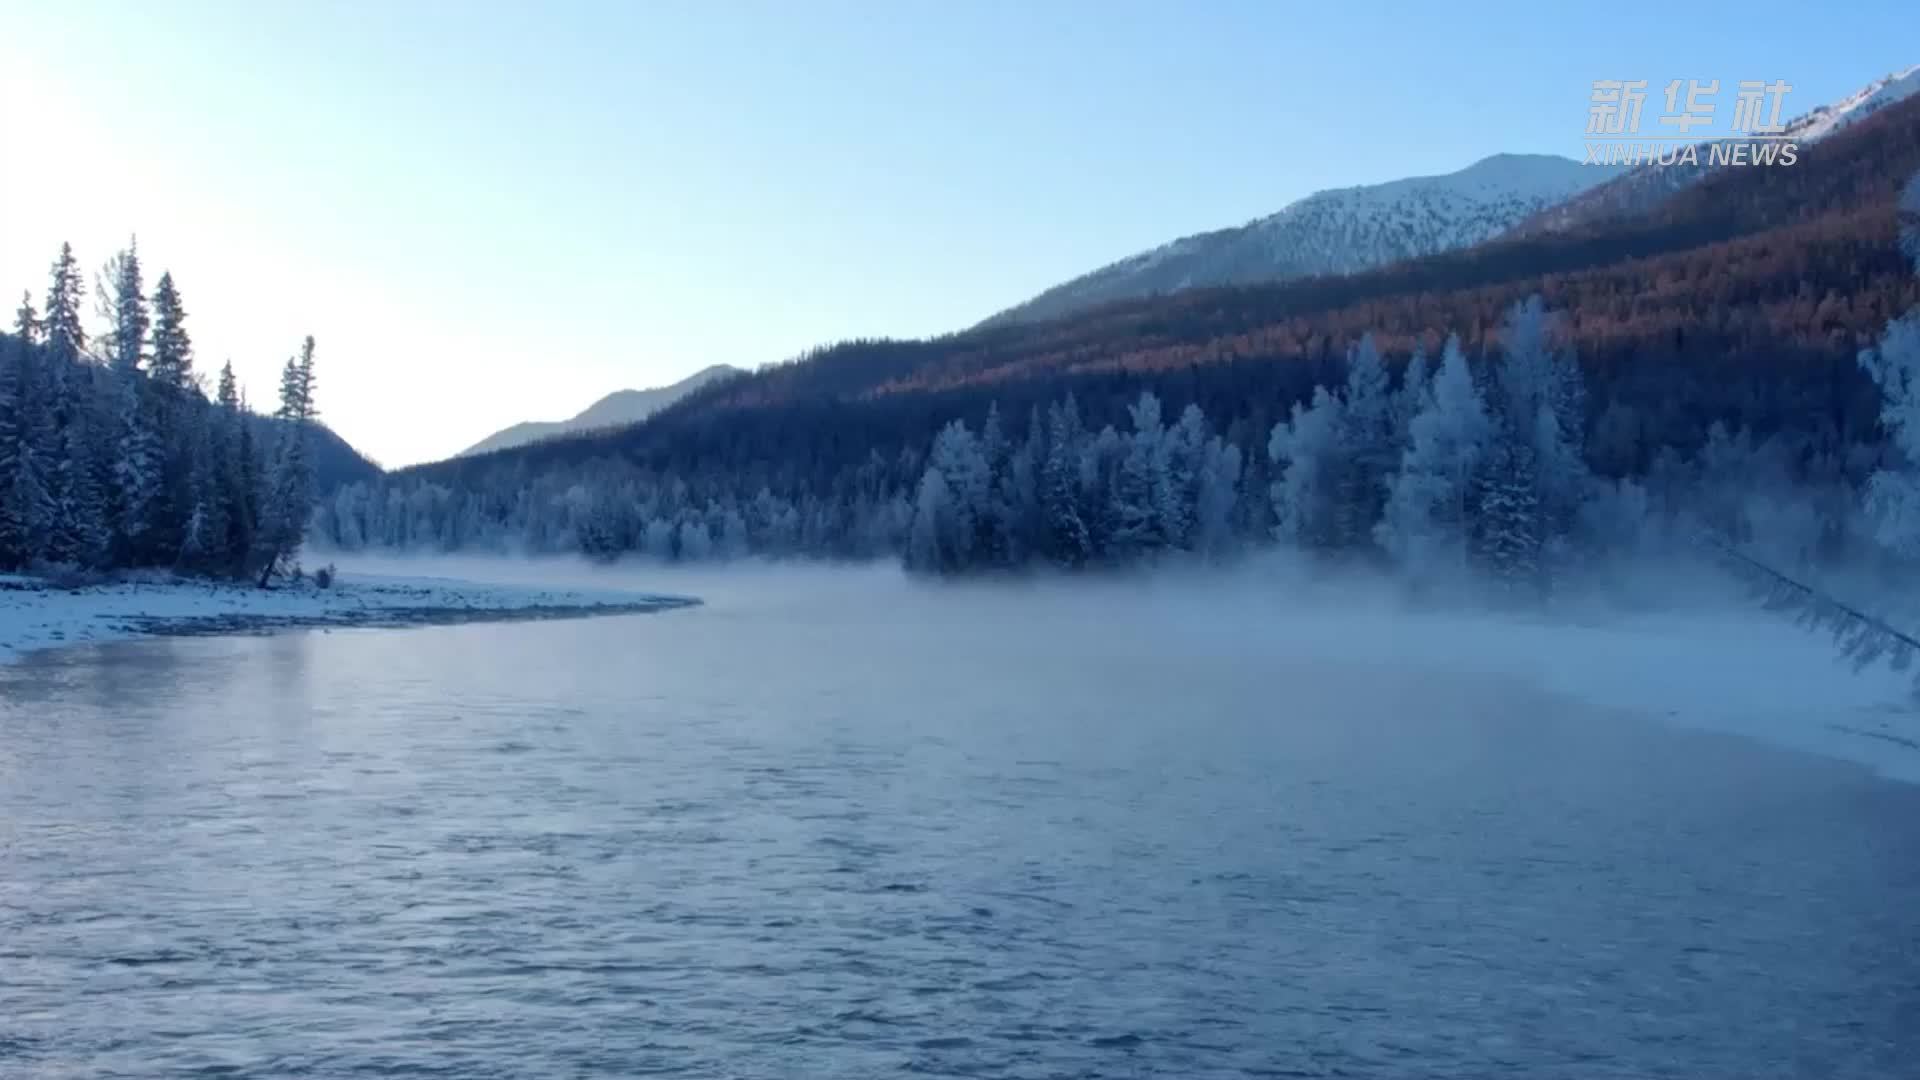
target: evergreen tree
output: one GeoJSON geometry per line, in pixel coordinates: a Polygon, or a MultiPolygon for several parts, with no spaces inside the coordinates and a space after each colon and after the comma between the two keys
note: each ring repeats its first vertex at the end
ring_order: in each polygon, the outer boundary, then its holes
{"type": "Polygon", "coordinates": [[[316,414],[313,402],[314,375],[313,371],[314,339],[308,336],[299,355],[288,360],[282,374],[279,405],[275,417],[280,421],[275,456],[258,537],[263,544],[260,583],[264,588],[275,574],[291,575],[297,572],[297,559],[314,501],[313,477],[310,456],[310,430],[316,414]]]}
{"type": "Polygon", "coordinates": [[[111,417],[116,453],[111,465],[109,497],[111,523],[115,536],[116,557],[128,565],[152,561],[154,554],[148,536],[155,517],[155,504],[161,493],[161,454],[145,379],[136,372],[116,370],[112,374],[113,411],[111,417]]]}
{"type": "Polygon", "coordinates": [[[267,546],[262,539],[263,475],[260,456],[250,412],[243,403],[229,414],[236,430],[234,438],[234,461],[235,489],[230,496],[229,539],[229,562],[236,571],[251,573],[267,546]]]}
{"type": "Polygon", "coordinates": [[[1392,445],[1402,450],[1411,443],[1411,422],[1420,410],[1429,392],[1432,375],[1424,346],[1417,346],[1403,373],[1401,383],[1391,396],[1390,414],[1392,427],[1392,445]]]}
{"type": "Polygon", "coordinates": [[[152,315],[150,375],[156,386],[183,394],[193,386],[193,363],[191,339],[185,328],[186,313],[170,273],[163,273],[155,288],[152,300],[152,315]]]}
{"type": "Polygon", "coordinates": [[[11,362],[0,356],[0,402],[4,407],[4,430],[0,430],[0,567],[18,569],[47,556],[56,512],[49,472],[56,462],[58,449],[51,402],[45,385],[43,351],[22,337],[5,350],[11,362]]]}
{"type": "Polygon", "coordinates": [[[1013,478],[1014,451],[1004,431],[997,403],[990,406],[979,441],[987,469],[987,487],[976,546],[983,564],[998,567],[1014,566],[1021,558],[1017,507],[1021,496],[1013,478]]]}
{"type": "Polygon", "coordinates": [[[1339,481],[1345,470],[1341,437],[1344,403],[1321,385],[1316,387],[1310,406],[1295,402],[1291,418],[1275,424],[1268,442],[1268,457],[1278,469],[1272,489],[1276,537],[1310,550],[1331,550],[1339,545],[1338,510],[1339,481]]]}
{"type": "Polygon", "coordinates": [[[1161,538],[1160,517],[1156,499],[1157,491],[1165,485],[1164,432],[1160,400],[1150,392],[1143,392],[1136,403],[1128,407],[1132,428],[1107,501],[1107,513],[1110,554],[1121,560],[1136,558],[1158,546],[1161,538]]]}
{"type": "Polygon", "coordinates": [[[191,499],[177,560],[180,568],[198,571],[217,571],[223,561],[228,529],[224,517],[224,504],[218,478],[219,469],[216,448],[216,426],[211,416],[195,425],[189,490],[191,499]]]}
{"type": "Polygon", "coordinates": [[[205,413],[194,381],[192,343],[185,326],[186,313],[170,273],[163,273],[154,290],[148,374],[145,392],[153,458],[148,503],[149,536],[146,543],[154,562],[170,563],[177,560],[193,505],[193,459],[199,439],[195,428],[205,413]]]}
{"type": "Polygon", "coordinates": [[[1530,441],[1505,431],[1507,418],[1501,416],[1487,451],[1475,467],[1469,499],[1472,507],[1472,550],[1483,572],[1519,592],[1534,590],[1540,585],[1543,522],[1538,503],[1539,485],[1534,449],[1530,441]]]}
{"type": "Polygon", "coordinates": [[[20,509],[12,503],[12,483],[20,457],[19,386],[21,379],[22,355],[32,347],[22,340],[0,337],[0,568],[11,569],[23,560],[17,549],[24,527],[20,509]]]}
{"type": "Polygon", "coordinates": [[[1170,549],[1189,550],[1193,545],[1207,444],[1210,434],[1204,414],[1197,404],[1189,403],[1183,410],[1178,421],[1165,430],[1161,443],[1154,478],[1154,501],[1159,544],[1170,549]]]}
{"type": "Polygon", "coordinates": [[[1388,372],[1370,333],[1349,351],[1347,376],[1339,419],[1338,470],[1333,483],[1335,544],[1344,549],[1354,549],[1371,543],[1374,529],[1383,512],[1388,480],[1398,462],[1400,447],[1395,441],[1394,403],[1388,387],[1388,372]]]}
{"type": "Polygon", "coordinates": [[[979,441],[961,420],[954,420],[942,429],[934,442],[916,499],[910,565],[946,574],[967,570],[981,559],[980,542],[989,529],[984,528],[991,488],[990,468],[979,441]]]}
{"type": "Polygon", "coordinates": [[[63,371],[64,367],[79,363],[85,353],[86,337],[80,314],[84,290],[82,276],[70,245],[63,243],[60,254],[52,268],[41,328],[48,355],[56,371],[63,371]]]}
{"type": "Polygon", "coordinates": [[[1880,423],[1898,455],[1897,461],[1876,471],[1868,482],[1865,504],[1879,544],[1905,558],[1920,558],[1920,307],[1889,322],[1877,347],[1862,351],[1858,361],[1882,392],[1880,423]]]}
{"type": "Polygon", "coordinates": [[[1064,401],[1049,406],[1047,454],[1043,468],[1043,501],[1049,553],[1057,564],[1069,567],[1083,566],[1093,555],[1093,541],[1081,507],[1080,487],[1084,430],[1075,398],[1070,392],[1064,401]]]}
{"type": "Polygon", "coordinates": [[[41,339],[42,323],[35,313],[30,292],[23,291],[20,307],[15,311],[14,332],[23,344],[32,345],[38,343],[41,339]]]}
{"type": "Polygon", "coordinates": [[[960,568],[961,552],[955,550],[954,497],[940,469],[929,466],[923,474],[916,496],[906,561],[909,568],[938,573],[951,572],[960,568]]]}
{"type": "Polygon", "coordinates": [[[1498,456],[1504,460],[1528,460],[1536,488],[1529,502],[1540,519],[1531,527],[1544,552],[1542,570],[1563,559],[1581,505],[1591,496],[1591,477],[1584,458],[1585,389],[1577,361],[1552,345],[1553,322],[1539,296],[1514,304],[1504,320],[1501,336],[1503,356],[1498,368],[1492,411],[1501,418],[1494,431],[1496,438],[1525,444],[1525,451],[1505,450],[1498,456]]]}
{"type": "Polygon", "coordinates": [[[89,396],[90,370],[82,368],[68,373],[68,395],[75,400],[60,431],[60,456],[54,471],[54,520],[47,555],[54,562],[86,568],[100,568],[109,564],[110,535],[105,501],[94,466],[96,455],[89,396]]]}
{"type": "Polygon", "coordinates": [[[136,243],[130,241],[129,247],[110,259],[100,275],[98,292],[107,320],[107,328],[100,341],[103,358],[117,374],[128,376],[140,370],[147,345],[147,335],[150,322],[136,243]]]}
{"type": "Polygon", "coordinates": [[[1237,445],[1214,436],[1207,443],[1196,501],[1193,548],[1210,558],[1218,558],[1228,553],[1234,545],[1234,518],[1242,472],[1242,453],[1237,445]]]}
{"type": "Polygon", "coordinates": [[[242,572],[246,557],[252,545],[252,526],[249,503],[252,470],[243,463],[243,456],[252,456],[252,445],[230,360],[222,367],[218,380],[216,401],[208,411],[206,453],[209,459],[207,480],[210,486],[205,496],[210,501],[208,529],[212,536],[209,559],[217,569],[230,573],[242,572]]]}
{"type": "Polygon", "coordinates": [[[1493,430],[1483,399],[1456,338],[1449,338],[1443,351],[1442,362],[1410,426],[1410,443],[1404,451],[1399,471],[1392,480],[1384,516],[1375,533],[1383,547],[1417,577],[1456,572],[1463,567],[1468,537],[1471,482],[1493,430]]]}

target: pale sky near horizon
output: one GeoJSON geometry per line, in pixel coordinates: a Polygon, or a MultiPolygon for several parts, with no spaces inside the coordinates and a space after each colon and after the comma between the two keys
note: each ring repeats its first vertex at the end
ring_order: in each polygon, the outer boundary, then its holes
{"type": "Polygon", "coordinates": [[[1793,115],[1920,61],[1920,13],[1910,2],[1666,4],[1657,24],[1621,5],[1163,2],[843,0],[797,3],[113,3],[0,0],[0,299],[9,318],[23,288],[40,300],[58,243],[69,239],[90,272],[135,232],[150,282],[169,267],[181,287],[203,371],[230,357],[259,402],[304,333],[317,336],[321,413],[348,440],[388,466],[444,457],[517,420],[565,418],[612,390],[665,384],[715,362],[753,367],[851,336],[923,336],[961,328],[1072,276],[1183,234],[1245,222],[1318,189],[1452,171],[1497,151],[1580,154],[1593,79],[1720,78],[1723,117],[1736,80],[1787,79],[1793,115]]]}

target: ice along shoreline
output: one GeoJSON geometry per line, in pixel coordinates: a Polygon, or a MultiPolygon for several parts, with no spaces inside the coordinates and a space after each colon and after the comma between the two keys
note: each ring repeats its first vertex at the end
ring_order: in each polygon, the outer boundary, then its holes
{"type": "Polygon", "coordinates": [[[189,579],[146,580],[68,587],[30,577],[0,574],[0,664],[46,649],[148,637],[264,634],[297,629],[400,628],[467,623],[567,619],[657,612],[700,604],[698,598],[617,590],[552,588],[481,583],[446,579],[356,575],[325,590],[306,583],[265,590],[238,584],[189,579]]]}

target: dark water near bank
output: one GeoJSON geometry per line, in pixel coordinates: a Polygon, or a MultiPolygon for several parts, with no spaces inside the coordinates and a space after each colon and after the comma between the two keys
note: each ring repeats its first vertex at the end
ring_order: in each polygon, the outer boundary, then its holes
{"type": "Polygon", "coordinates": [[[1894,1077],[1920,1072],[1920,792],[1825,760],[1579,710],[1495,681],[1399,667],[1390,655],[1159,623],[1152,608],[978,595],[954,599],[896,589],[884,596],[718,599],[701,609],[590,621],[150,642],[46,654],[0,670],[0,1076],[995,1076],[1894,1077]]]}

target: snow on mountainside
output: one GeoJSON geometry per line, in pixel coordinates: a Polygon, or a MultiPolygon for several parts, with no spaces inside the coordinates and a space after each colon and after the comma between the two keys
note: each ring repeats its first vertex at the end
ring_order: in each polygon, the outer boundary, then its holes
{"type": "Polygon", "coordinates": [[[988,325],[1043,320],[1107,302],[1204,286],[1250,283],[1313,275],[1351,273],[1408,258],[1471,246],[1504,232],[1517,222],[1609,178],[1614,171],[1551,155],[1499,154],[1451,174],[1322,191],[1296,201],[1275,214],[1238,227],[1189,236],[1117,262],[1049,290],[988,320],[988,325]]]}
{"type": "Polygon", "coordinates": [[[743,372],[728,365],[713,365],[672,385],[644,390],[621,390],[608,395],[568,420],[547,422],[541,421],[522,422],[490,436],[455,456],[470,456],[522,445],[558,435],[578,433],[637,423],[713,381],[743,372]]]}
{"type": "MultiPolygon", "coordinates": [[[[1629,216],[1650,210],[1672,195],[1729,166],[1713,164],[1703,147],[1698,154],[1699,164],[1643,164],[1615,175],[1612,179],[1531,216],[1517,224],[1508,235],[1523,237],[1564,231],[1609,218],[1629,216]]],[[[1920,92],[1920,64],[1877,80],[1844,99],[1816,108],[1788,122],[1782,134],[1797,146],[1814,143],[1920,92]]]]}

